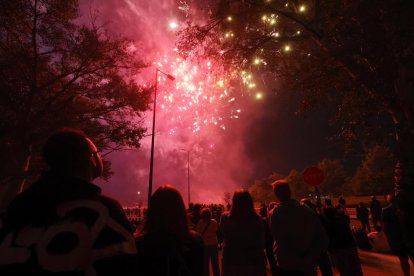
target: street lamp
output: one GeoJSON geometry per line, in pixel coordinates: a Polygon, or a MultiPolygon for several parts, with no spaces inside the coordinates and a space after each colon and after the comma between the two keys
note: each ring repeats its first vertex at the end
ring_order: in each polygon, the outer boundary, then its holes
{"type": "Polygon", "coordinates": [[[152,125],[151,146],[150,167],[149,181],[148,196],[148,205],[152,194],[153,171],[154,147],[154,138],[155,128],[156,108],[157,91],[158,79],[158,74],[161,73],[165,75],[169,80],[174,81],[175,77],[162,71],[157,68],[156,70],[156,74],[154,92],[154,99],[153,116],[152,125]]]}
{"type": "Polygon", "coordinates": [[[188,192],[188,205],[190,205],[190,150],[181,149],[182,151],[186,151],[187,153],[187,180],[188,190],[187,188],[188,192]]]}

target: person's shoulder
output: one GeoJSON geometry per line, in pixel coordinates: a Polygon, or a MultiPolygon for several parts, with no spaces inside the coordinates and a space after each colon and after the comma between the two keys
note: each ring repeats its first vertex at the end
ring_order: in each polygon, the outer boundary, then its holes
{"type": "Polygon", "coordinates": [[[151,235],[144,233],[139,235],[135,238],[135,242],[137,246],[137,248],[139,247],[143,247],[150,243],[154,240],[151,235]]]}
{"type": "Polygon", "coordinates": [[[230,212],[228,211],[226,211],[222,213],[221,218],[220,217],[221,222],[226,220],[229,219],[230,215],[230,212]]]}
{"type": "Polygon", "coordinates": [[[188,237],[190,238],[188,239],[197,240],[202,239],[201,235],[197,232],[193,230],[190,230],[189,233],[188,237]]]}
{"type": "Polygon", "coordinates": [[[224,212],[223,212],[221,216],[224,217],[228,217],[230,215],[230,211],[226,211],[224,212]]]}
{"type": "Polygon", "coordinates": [[[382,209],[383,214],[385,211],[385,213],[392,212],[392,206],[390,205],[386,206],[382,209]]]}
{"type": "Polygon", "coordinates": [[[204,245],[204,243],[202,237],[198,232],[191,230],[190,231],[188,237],[188,241],[192,244],[197,247],[203,247],[204,245]]]}
{"type": "Polygon", "coordinates": [[[96,195],[93,199],[97,201],[106,207],[108,211],[110,217],[114,218],[114,219],[130,232],[134,231],[133,230],[131,225],[127,218],[122,206],[117,200],[107,196],[103,195],[96,195]]]}
{"type": "Polygon", "coordinates": [[[280,204],[276,204],[273,209],[269,212],[269,217],[271,217],[277,215],[283,208],[284,207],[280,204]]]}

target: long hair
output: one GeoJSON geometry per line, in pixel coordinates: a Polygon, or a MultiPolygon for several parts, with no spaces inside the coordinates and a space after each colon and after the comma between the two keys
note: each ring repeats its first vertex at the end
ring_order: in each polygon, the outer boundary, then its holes
{"type": "Polygon", "coordinates": [[[170,185],[163,185],[156,190],[150,199],[147,212],[147,216],[143,230],[143,233],[151,234],[172,235],[181,239],[189,235],[189,229],[186,211],[184,203],[179,191],[170,185]]]}
{"type": "Polygon", "coordinates": [[[258,215],[255,210],[253,205],[253,201],[251,196],[249,192],[243,189],[239,189],[234,192],[234,194],[232,200],[232,206],[230,212],[230,217],[235,219],[254,218],[258,218],[258,215]]]}

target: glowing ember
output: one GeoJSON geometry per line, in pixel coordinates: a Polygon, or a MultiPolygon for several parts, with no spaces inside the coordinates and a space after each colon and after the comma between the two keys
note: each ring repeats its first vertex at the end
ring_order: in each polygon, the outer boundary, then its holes
{"type": "Polygon", "coordinates": [[[174,30],[178,28],[179,24],[178,26],[177,22],[173,21],[172,20],[169,24],[170,29],[174,30]]]}

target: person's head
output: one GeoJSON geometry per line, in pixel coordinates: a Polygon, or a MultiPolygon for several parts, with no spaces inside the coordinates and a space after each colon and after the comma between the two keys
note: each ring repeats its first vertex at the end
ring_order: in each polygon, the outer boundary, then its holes
{"type": "Polygon", "coordinates": [[[179,191],[170,185],[163,185],[157,189],[151,197],[149,202],[144,230],[145,233],[152,233],[164,235],[172,235],[182,239],[188,234],[189,230],[186,211],[184,203],[179,191]]]}
{"type": "Polygon", "coordinates": [[[191,202],[189,203],[188,212],[192,212],[194,207],[194,204],[191,202]]]}
{"type": "Polygon", "coordinates": [[[103,169],[103,162],[94,143],[87,137],[85,133],[78,129],[72,128],[64,128],[57,131],[48,138],[43,148],[43,158],[50,170],[60,174],[79,177],[84,179],[90,181],[102,175],[103,169]]]}
{"type": "Polygon", "coordinates": [[[249,192],[243,189],[239,189],[234,192],[232,200],[232,205],[230,211],[230,217],[237,218],[254,216],[258,216],[257,215],[254,209],[253,202],[252,198],[249,192]]]}
{"type": "Polygon", "coordinates": [[[283,202],[289,200],[291,197],[291,191],[289,186],[289,182],[286,180],[277,180],[272,183],[274,193],[276,197],[276,198],[279,202],[283,202]]]}
{"type": "Polygon", "coordinates": [[[332,205],[332,200],[331,199],[326,197],[325,200],[325,206],[329,207],[334,205],[332,205]]]}
{"type": "Polygon", "coordinates": [[[193,213],[195,214],[199,214],[201,209],[202,209],[202,208],[201,204],[197,204],[199,203],[195,204],[194,203],[193,209],[193,213]]]}
{"type": "Polygon", "coordinates": [[[211,218],[212,214],[209,208],[203,208],[200,213],[200,218],[203,220],[209,221],[211,218]]]}
{"type": "Polygon", "coordinates": [[[388,203],[393,204],[394,204],[395,200],[395,196],[392,194],[388,194],[386,198],[388,203]]]}
{"type": "Polygon", "coordinates": [[[374,201],[376,201],[376,196],[371,196],[371,200],[374,201]]]}
{"type": "Polygon", "coordinates": [[[344,205],[346,204],[346,202],[343,196],[340,196],[338,200],[339,204],[344,205]]]}

